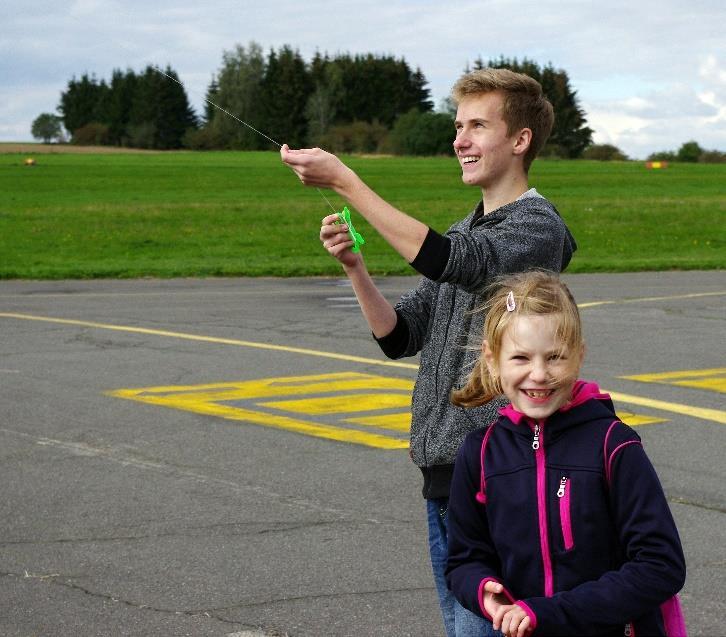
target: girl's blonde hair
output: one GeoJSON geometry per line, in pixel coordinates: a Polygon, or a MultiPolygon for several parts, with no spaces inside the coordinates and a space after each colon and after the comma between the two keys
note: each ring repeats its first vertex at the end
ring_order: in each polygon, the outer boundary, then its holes
{"type": "MultiPolygon", "coordinates": [[[[568,375],[577,376],[584,344],[579,313],[576,303],[569,289],[554,273],[542,271],[529,271],[499,280],[492,285],[488,299],[476,312],[486,312],[483,336],[495,360],[499,359],[504,334],[517,316],[558,315],[559,321],[556,332],[556,338],[561,344],[561,351],[570,353],[568,375]]],[[[481,406],[503,393],[498,376],[491,375],[487,366],[482,341],[480,355],[471,372],[465,385],[460,389],[452,391],[451,400],[456,405],[466,407],[481,406]]],[[[560,382],[566,379],[555,379],[560,382]]]]}

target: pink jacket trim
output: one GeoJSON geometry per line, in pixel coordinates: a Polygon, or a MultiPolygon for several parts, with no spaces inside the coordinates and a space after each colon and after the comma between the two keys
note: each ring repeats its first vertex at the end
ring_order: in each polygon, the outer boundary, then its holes
{"type": "MultiPolygon", "coordinates": [[[[478,598],[480,609],[484,617],[490,621],[493,619],[486,610],[484,604],[484,595],[485,593],[484,588],[486,583],[492,581],[501,584],[499,580],[490,577],[482,580],[480,583],[478,590],[478,598]]],[[[510,592],[503,586],[502,594],[512,603],[516,603],[510,592]]]]}
{"type": "Polygon", "coordinates": [[[530,625],[529,630],[532,631],[536,629],[537,625],[537,617],[533,610],[522,600],[519,600],[514,603],[519,606],[526,612],[530,619],[530,625]]]}
{"type": "Polygon", "coordinates": [[[675,595],[660,606],[665,630],[667,637],[687,637],[687,631],[683,614],[678,595],[675,595]]]}

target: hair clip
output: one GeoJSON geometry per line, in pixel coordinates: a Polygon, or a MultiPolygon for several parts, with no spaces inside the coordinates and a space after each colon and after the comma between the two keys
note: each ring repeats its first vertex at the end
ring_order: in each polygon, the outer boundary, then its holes
{"type": "Polygon", "coordinates": [[[512,312],[516,309],[516,305],[514,296],[513,291],[510,291],[507,296],[506,299],[506,308],[508,312],[512,312]]]}

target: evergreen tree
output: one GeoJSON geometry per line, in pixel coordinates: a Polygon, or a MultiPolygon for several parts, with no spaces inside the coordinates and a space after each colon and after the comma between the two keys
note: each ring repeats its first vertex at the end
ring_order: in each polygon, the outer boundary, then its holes
{"type": "Polygon", "coordinates": [[[152,66],[147,66],[143,74],[138,76],[129,114],[129,133],[131,144],[143,148],[167,149],[180,148],[182,144],[182,139],[187,129],[196,127],[196,117],[188,102],[184,89],[178,82],[178,75],[168,66],[163,74],[152,66]]]}
{"type": "Polygon", "coordinates": [[[96,120],[99,105],[104,89],[95,78],[84,74],[79,81],[74,77],[69,81],[66,91],[62,92],[58,109],[61,114],[65,128],[72,133],[76,130],[96,120]]]}
{"type": "Polygon", "coordinates": [[[126,145],[128,140],[128,129],[132,104],[137,84],[136,74],[130,69],[124,73],[119,69],[115,69],[112,74],[106,108],[107,118],[106,122],[109,127],[109,140],[111,144],[121,146],[126,145]]]}
{"type": "Polygon", "coordinates": [[[285,45],[279,52],[270,51],[261,88],[261,97],[263,109],[260,115],[259,124],[269,136],[281,143],[285,142],[294,147],[301,147],[306,140],[307,134],[306,107],[312,91],[312,81],[306,64],[298,52],[285,45]]]}
{"type": "Polygon", "coordinates": [[[212,104],[218,104],[219,86],[214,75],[213,75],[205,96],[206,101],[204,109],[203,121],[205,125],[209,124],[213,118],[215,113],[218,109],[212,104]]]}

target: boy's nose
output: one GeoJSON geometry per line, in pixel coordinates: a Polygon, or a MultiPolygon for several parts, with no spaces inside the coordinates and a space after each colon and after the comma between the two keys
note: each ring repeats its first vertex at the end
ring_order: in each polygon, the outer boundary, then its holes
{"type": "Polygon", "coordinates": [[[453,146],[455,150],[457,150],[468,147],[471,144],[464,134],[460,134],[453,142],[453,146]]]}

